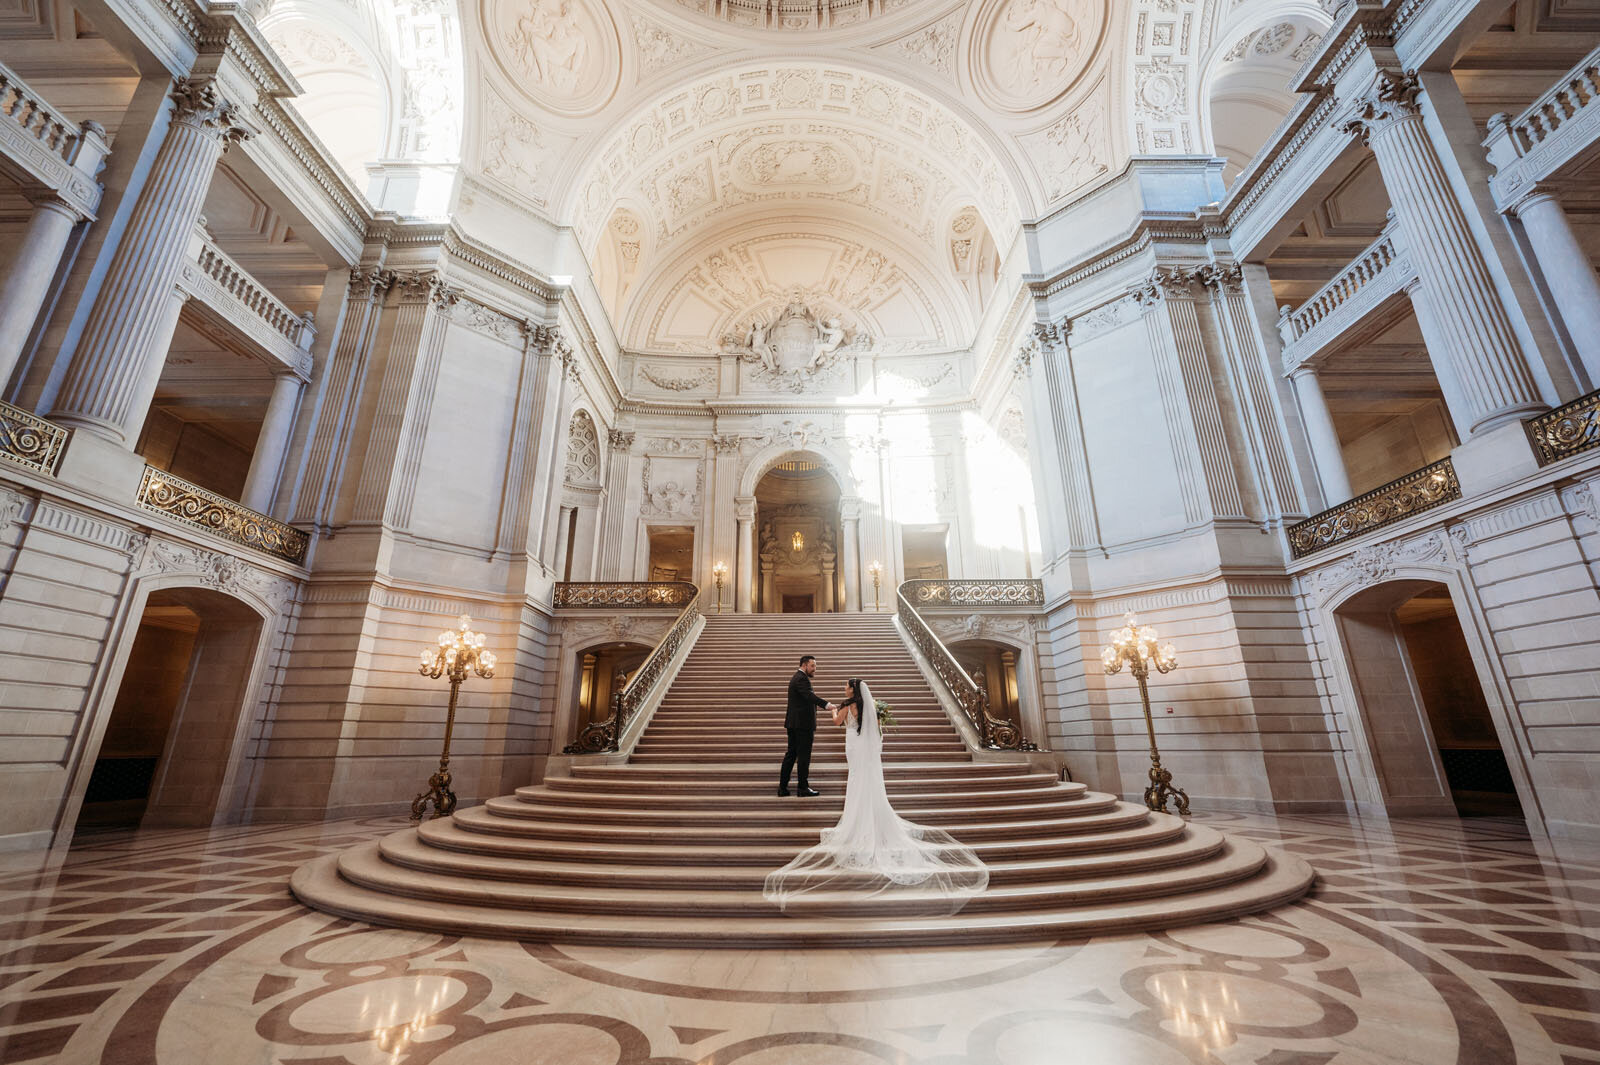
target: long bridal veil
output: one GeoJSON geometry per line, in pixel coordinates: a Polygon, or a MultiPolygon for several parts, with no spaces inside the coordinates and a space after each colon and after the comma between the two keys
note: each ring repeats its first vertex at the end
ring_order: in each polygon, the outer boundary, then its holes
{"type": "Polygon", "coordinates": [[[891,806],[887,793],[882,758],[882,737],[872,695],[865,681],[861,683],[861,728],[845,724],[848,776],[843,813],[835,827],[823,830],[821,841],[766,878],[764,896],[788,912],[800,911],[808,915],[865,916],[854,904],[865,898],[893,899],[895,905],[886,908],[882,916],[954,912],[987,887],[989,872],[973,851],[943,830],[914,824],[900,817],[891,806]]]}

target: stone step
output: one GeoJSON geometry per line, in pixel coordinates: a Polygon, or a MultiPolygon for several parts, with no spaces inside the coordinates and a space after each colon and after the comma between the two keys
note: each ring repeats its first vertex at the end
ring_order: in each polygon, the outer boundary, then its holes
{"type": "MultiPolygon", "coordinates": [[[[579,840],[551,840],[521,835],[476,831],[451,819],[428,821],[413,831],[429,846],[454,852],[513,857],[525,860],[582,861],[607,870],[618,866],[729,867],[762,867],[770,871],[788,862],[804,845],[765,842],[693,844],[658,834],[650,842],[624,845],[579,840]]],[[[1108,819],[1099,827],[1077,833],[1048,837],[966,841],[984,863],[1027,860],[1042,860],[1113,850],[1135,852],[1146,844],[1166,841],[1186,830],[1180,820],[1175,829],[1166,814],[1133,818],[1108,819]]],[[[809,842],[816,843],[817,835],[813,832],[809,842]]]]}
{"type": "MultiPolygon", "coordinates": [[[[816,800],[785,802],[773,793],[771,803],[747,802],[716,807],[670,807],[657,803],[636,803],[625,807],[538,801],[519,796],[492,799],[483,805],[498,816],[555,822],[569,817],[589,825],[628,824],[675,829],[736,824],[758,827],[795,827],[818,832],[837,823],[843,810],[843,797],[812,797],[816,800]]],[[[1052,819],[1084,812],[1097,812],[1116,801],[1109,796],[1065,801],[1046,794],[1006,802],[922,803],[910,801],[896,806],[901,816],[915,823],[943,827],[970,823],[974,815],[1011,821],[1052,819]]]]}
{"type": "MultiPolygon", "coordinates": [[[[379,841],[381,856],[392,864],[443,875],[533,883],[580,885],[594,881],[594,866],[590,862],[474,854],[435,847],[414,832],[397,832],[379,841]]],[[[988,863],[991,884],[1031,883],[1090,878],[1127,866],[1126,850],[1135,843],[1132,837],[1107,836],[1103,846],[1047,857],[1026,857],[988,863]]],[[[714,891],[761,890],[769,866],[731,866],[720,865],[619,866],[606,870],[606,883],[614,887],[647,888],[695,888],[714,891]]],[[[1179,825],[1154,825],[1138,838],[1141,868],[1153,870],[1192,863],[1212,856],[1223,844],[1220,833],[1190,833],[1179,825]]]]}
{"type": "MultiPolygon", "coordinates": [[[[561,778],[518,789],[514,794],[519,800],[564,805],[667,808],[745,809],[750,802],[772,797],[776,803],[775,775],[770,771],[762,781],[711,786],[696,782],[659,782],[645,791],[635,784],[576,781],[561,778]]],[[[939,780],[898,783],[888,789],[891,801],[899,808],[915,805],[937,807],[970,804],[986,805],[1047,796],[1055,800],[1079,798],[1087,790],[1083,784],[1061,784],[1051,775],[1043,774],[1023,786],[1005,787],[1005,783],[1019,778],[998,778],[984,786],[967,785],[957,789],[939,780]]],[[[829,804],[842,803],[842,786],[816,798],[829,804]]],[[[817,778],[812,783],[835,783],[817,778]]]]}
{"type": "Polygon", "coordinates": [[[339,855],[328,855],[299,868],[290,884],[297,898],[325,912],[387,926],[426,928],[451,933],[579,944],[642,948],[849,947],[969,945],[1040,940],[1172,927],[1246,914],[1300,897],[1311,883],[1310,868],[1297,859],[1279,860],[1248,840],[1230,840],[1230,851],[1261,856],[1255,875],[1189,893],[1162,890],[1143,897],[1105,900],[1062,908],[1024,907],[1008,912],[960,913],[947,917],[877,917],[869,906],[854,908],[846,919],[806,917],[782,918],[770,906],[738,918],[701,918],[692,906],[667,915],[571,913],[530,902],[514,908],[488,904],[491,900],[443,903],[437,899],[370,890],[341,876],[339,855]]]}

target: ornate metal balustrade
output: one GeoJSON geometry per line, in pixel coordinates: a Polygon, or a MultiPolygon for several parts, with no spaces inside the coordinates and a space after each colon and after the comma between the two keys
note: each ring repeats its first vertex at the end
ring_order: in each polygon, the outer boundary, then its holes
{"type": "Polygon", "coordinates": [[[1340,542],[1460,498],[1461,489],[1452,464],[1448,458],[1423,468],[1312,517],[1289,528],[1288,535],[1293,559],[1302,558],[1340,542]]]}
{"type": "Polygon", "coordinates": [[[565,582],[554,585],[553,606],[557,608],[677,607],[681,607],[694,601],[699,593],[696,584],[681,582],[565,582]]]}
{"type": "Polygon", "coordinates": [[[1043,582],[1036,579],[1002,580],[949,580],[915,579],[906,582],[900,586],[915,605],[924,606],[1042,606],[1044,602],[1043,582]]]}
{"type": "Polygon", "coordinates": [[[310,541],[306,532],[259,513],[155,467],[147,466],[138,491],[137,502],[142,507],[248,547],[297,564],[304,560],[310,541]]]}
{"type": "Polygon", "coordinates": [[[1550,464],[1563,458],[1600,446],[1600,391],[1594,391],[1570,403],[1528,420],[1524,423],[1541,466],[1550,464]]]}
{"type": "Polygon", "coordinates": [[[607,719],[586,725],[576,740],[563,749],[563,754],[578,755],[617,752],[623,734],[638,708],[665,677],[666,671],[700,616],[698,590],[692,585],[687,585],[694,593],[669,630],[622,690],[612,694],[611,713],[607,719]]]}
{"type": "Polygon", "coordinates": [[[901,585],[897,592],[897,610],[899,618],[917,648],[927,659],[934,672],[973,724],[984,747],[1000,750],[1037,751],[1037,746],[1026,739],[1018,725],[990,713],[987,692],[974,681],[919,614],[907,593],[917,584],[931,585],[1025,584],[1033,582],[921,581],[910,581],[901,585]]]}
{"type": "Polygon", "coordinates": [[[17,407],[0,402],[0,458],[49,475],[55,475],[68,431],[17,407]]]}

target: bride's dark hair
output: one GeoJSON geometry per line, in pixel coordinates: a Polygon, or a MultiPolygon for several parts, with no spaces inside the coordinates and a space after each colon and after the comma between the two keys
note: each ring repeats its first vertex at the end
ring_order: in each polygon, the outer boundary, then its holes
{"type": "Polygon", "coordinates": [[[858,703],[856,728],[859,735],[861,733],[865,711],[864,701],[862,700],[860,688],[861,682],[860,678],[851,678],[846,682],[858,703]]]}

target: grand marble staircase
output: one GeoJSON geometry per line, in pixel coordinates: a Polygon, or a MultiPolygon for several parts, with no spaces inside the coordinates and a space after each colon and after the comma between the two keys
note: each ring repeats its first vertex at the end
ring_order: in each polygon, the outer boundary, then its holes
{"type": "Polygon", "coordinates": [[[576,765],[571,773],[308,865],[293,875],[292,890],[308,906],[373,923],[522,939],[645,946],[870,945],[1005,941],[1180,925],[1257,911],[1298,897],[1313,877],[1303,862],[1057,778],[1022,761],[974,761],[886,616],[870,615],[713,615],[626,765],[576,765]],[[866,676],[876,697],[891,702],[901,724],[885,740],[885,765],[892,800],[906,819],[946,829],[975,850],[991,871],[990,888],[953,916],[922,916],[926,900],[819,898],[785,917],[761,897],[763,879],[839,818],[845,783],[842,732],[821,719],[810,778],[821,796],[780,798],[774,788],[784,746],[784,688],[801,652],[818,656],[818,694],[839,699],[849,676],[866,676]]]}

